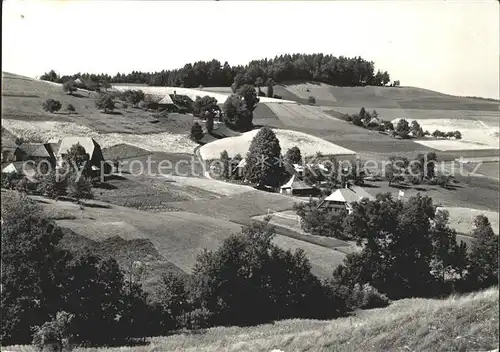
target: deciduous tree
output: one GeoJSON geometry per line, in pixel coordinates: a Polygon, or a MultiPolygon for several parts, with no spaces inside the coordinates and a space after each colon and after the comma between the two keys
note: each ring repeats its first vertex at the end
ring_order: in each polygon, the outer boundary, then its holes
{"type": "Polygon", "coordinates": [[[253,139],[250,145],[246,158],[245,176],[251,183],[272,186],[279,186],[282,180],[283,172],[283,167],[281,159],[281,149],[279,141],[274,132],[269,127],[263,127],[258,132],[253,139]]]}

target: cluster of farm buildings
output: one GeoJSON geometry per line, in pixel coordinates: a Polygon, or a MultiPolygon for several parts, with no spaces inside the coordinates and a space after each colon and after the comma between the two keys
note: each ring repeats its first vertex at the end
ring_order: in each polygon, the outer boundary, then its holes
{"type": "Polygon", "coordinates": [[[87,137],[66,137],[59,140],[54,139],[46,143],[23,143],[18,145],[13,141],[8,139],[2,140],[1,155],[1,167],[2,173],[14,173],[24,177],[31,183],[37,183],[36,174],[36,167],[42,162],[55,169],[61,166],[65,157],[73,145],[80,144],[89,156],[89,161],[91,165],[91,171],[96,174],[100,173],[101,163],[104,159],[100,145],[92,138],[87,137]]]}
{"type": "MultiPolygon", "coordinates": [[[[51,140],[46,143],[23,143],[19,145],[8,139],[2,141],[1,156],[1,169],[2,173],[9,174],[14,173],[26,178],[28,183],[35,184],[39,182],[36,177],[36,168],[39,163],[44,161],[53,168],[56,169],[61,166],[66,155],[73,145],[78,144],[84,147],[89,156],[92,172],[99,174],[101,165],[104,160],[103,154],[100,146],[92,137],[66,137],[59,140],[51,140]]],[[[361,187],[347,184],[343,188],[339,188],[320,202],[319,207],[338,211],[345,208],[349,213],[352,209],[351,204],[364,198],[373,199],[373,197],[361,187]]],[[[279,188],[279,193],[292,196],[304,197],[305,196],[318,196],[320,193],[319,189],[306,183],[294,174],[290,179],[279,188]]],[[[294,168],[298,175],[302,170],[302,166],[295,164],[294,168]]],[[[242,159],[236,168],[245,168],[245,159],[242,159]]]]}

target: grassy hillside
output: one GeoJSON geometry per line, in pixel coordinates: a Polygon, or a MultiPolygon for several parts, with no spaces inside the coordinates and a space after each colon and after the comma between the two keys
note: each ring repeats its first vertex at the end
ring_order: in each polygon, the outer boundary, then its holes
{"type": "MultiPolygon", "coordinates": [[[[356,154],[352,151],[347,149],[313,136],[296,131],[281,129],[275,130],[276,136],[279,139],[282,150],[285,151],[295,146],[299,147],[303,156],[310,156],[314,155],[319,151],[324,155],[350,156],[356,154]]],[[[231,158],[238,154],[242,155],[246,155],[253,139],[259,130],[255,129],[239,136],[235,137],[221,139],[205,145],[199,149],[201,157],[205,160],[209,160],[218,159],[222,151],[226,150],[231,158]]]]}
{"type": "MultiPolygon", "coordinates": [[[[217,199],[182,202],[173,202],[167,203],[178,211],[152,213],[116,205],[112,205],[98,201],[90,201],[82,208],[71,202],[50,200],[37,196],[32,197],[39,201],[47,215],[55,219],[58,224],[69,232],[64,245],[70,248],[88,248],[95,252],[113,256],[122,264],[127,253],[131,253],[141,260],[151,254],[159,266],[153,272],[158,273],[163,269],[168,268],[164,262],[189,274],[196,260],[197,255],[204,249],[214,250],[218,248],[224,239],[241,230],[241,224],[234,221],[240,219],[248,219],[251,215],[266,214],[268,207],[279,210],[291,208],[296,200],[292,198],[253,190],[233,196],[217,199]]],[[[285,249],[304,248],[312,264],[314,273],[323,278],[330,277],[332,270],[343,260],[343,255],[328,248],[278,234],[274,243],[285,249]]]]}
{"type": "Polygon", "coordinates": [[[307,99],[310,96],[315,96],[317,105],[324,105],[346,107],[350,107],[381,108],[412,109],[420,109],[431,110],[435,109],[446,110],[473,110],[498,111],[499,102],[473,98],[461,97],[449,95],[426,89],[414,87],[382,87],[376,86],[354,87],[338,87],[316,82],[298,83],[285,84],[282,86],[291,93],[303,99],[307,99]]]}
{"type": "MultiPolygon", "coordinates": [[[[499,347],[499,314],[498,310],[499,298],[498,286],[484,291],[460,297],[451,297],[443,300],[417,299],[407,299],[395,302],[386,308],[358,312],[355,316],[328,321],[304,320],[294,320],[282,321],[271,324],[245,328],[233,327],[212,328],[200,333],[181,333],[166,337],[157,337],[150,339],[147,345],[134,347],[77,349],[81,352],[140,352],[163,351],[257,351],[267,352],[277,349],[285,352],[292,351],[344,351],[348,352],[363,351],[491,351],[499,347]]],[[[28,352],[34,351],[30,346],[13,346],[8,350],[28,352]]]]}

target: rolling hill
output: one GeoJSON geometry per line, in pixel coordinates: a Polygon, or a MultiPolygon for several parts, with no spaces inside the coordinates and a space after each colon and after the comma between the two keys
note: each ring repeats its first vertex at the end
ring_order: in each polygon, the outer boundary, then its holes
{"type": "MultiPolygon", "coordinates": [[[[252,327],[223,327],[211,328],[198,333],[180,332],[169,336],[150,338],[147,345],[131,347],[101,348],[78,348],[77,352],[138,352],[161,351],[209,351],[226,352],[253,351],[257,352],[284,351],[343,351],[347,352],[364,351],[427,351],[431,352],[448,351],[498,351],[499,335],[499,297],[498,286],[487,290],[468,295],[441,299],[406,299],[394,302],[389,307],[357,312],[355,316],[328,321],[310,320],[288,320],[252,327]]],[[[7,349],[13,352],[34,352],[32,346],[12,346],[7,349]]]]}

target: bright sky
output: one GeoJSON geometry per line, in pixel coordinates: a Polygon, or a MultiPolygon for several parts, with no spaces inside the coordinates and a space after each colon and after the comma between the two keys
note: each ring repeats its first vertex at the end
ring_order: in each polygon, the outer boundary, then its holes
{"type": "Polygon", "coordinates": [[[287,53],[309,53],[320,52],[348,56],[358,55],[375,62],[375,67],[388,71],[393,79],[399,79],[402,85],[417,86],[451,94],[499,97],[499,3],[493,0],[445,1],[322,1],[318,2],[280,1],[217,1],[153,1],[149,2],[129,1],[65,1],[7,0],[2,3],[2,70],[34,77],[52,69],[61,74],[81,72],[110,73],[137,71],[155,71],[182,67],[185,63],[214,58],[234,64],[244,64],[251,60],[287,53]]]}

